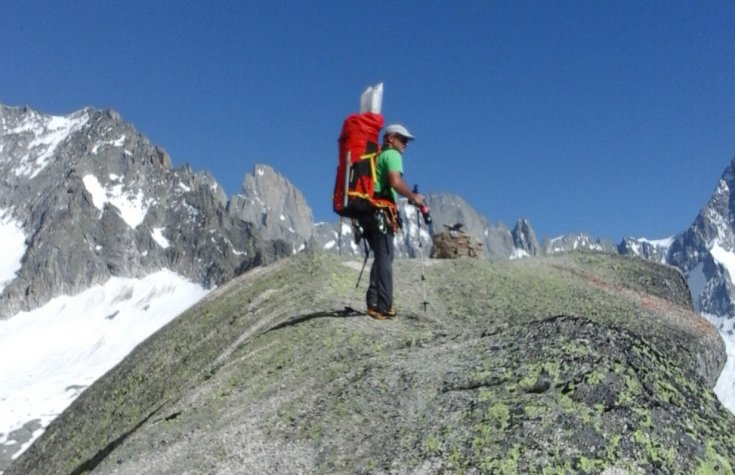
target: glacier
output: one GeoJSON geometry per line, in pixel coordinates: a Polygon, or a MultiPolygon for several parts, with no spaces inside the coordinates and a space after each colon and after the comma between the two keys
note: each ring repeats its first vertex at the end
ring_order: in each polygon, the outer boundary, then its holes
{"type": "Polygon", "coordinates": [[[92,287],[76,295],[56,297],[45,305],[32,311],[18,313],[8,320],[0,320],[0,372],[0,447],[16,458],[42,433],[49,423],[76,399],[82,391],[127,356],[137,345],[206,295],[209,291],[168,270],[161,270],[140,279],[113,277],[103,284],[92,287]],[[29,422],[35,422],[32,437],[27,440],[18,440],[13,435],[29,422]]]}

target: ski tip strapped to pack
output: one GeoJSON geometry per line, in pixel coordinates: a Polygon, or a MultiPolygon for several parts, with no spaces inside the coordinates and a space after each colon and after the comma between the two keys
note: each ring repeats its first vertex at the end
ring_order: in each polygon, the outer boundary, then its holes
{"type": "Polygon", "coordinates": [[[381,82],[374,86],[369,87],[362,93],[360,101],[360,113],[373,113],[380,114],[382,109],[383,87],[383,83],[381,82]]]}
{"type": "Polygon", "coordinates": [[[377,156],[380,152],[379,137],[384,121],[381,111],[382,105],[383,86],[380,82],[377,86],[367,88],[360,97],[361,112],[348,116],[344,122],[339,139],[339,157],[333,197],[333,210],[340,216],[355,217],[376,208],[395,206],[391,201],[374,197],[376,174],[375,169],[377,156]]]}

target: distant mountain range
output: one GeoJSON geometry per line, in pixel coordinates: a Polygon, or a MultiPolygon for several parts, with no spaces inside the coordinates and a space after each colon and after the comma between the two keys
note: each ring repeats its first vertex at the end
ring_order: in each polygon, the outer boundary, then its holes
{"type": "MultiPolygon", "coordinates": [[[[356,256],[364,252],[354,241],[349,222],[313,223],[313,214],[302,193],[268,165],[259,164],[244,177],[242,191],[229,198],[209,172],[194,172],[188,165],[173,169],[170,156],[113,111],[88,108],[63,117],[42,114],[27,107],[0,107],[0,240],[5,248],[0,258],[0,359],[13,362],[0,369],[0,380],[13,382],[0,388],[0,430],[0,470],[43,431],[44,427],[89,384],[123,358],[128,351],[215,287],[252,268],[310,249],[356,256]],[[52,401],[20,402],[12,397],[46,380],[48,362],[72,351],[77,357],[65,366],[69,377],[55,378],[57,397],[52,401]],[[64,345],[34,339],[39,327],[69,330],[64,345]],[[116,326],[122,323],[147,330],[135,333],[116,326]],[[86,326],[100,333],[80,338],[86,326]],[[141,324],[147,319],[157,322],[153,325],[141,324]]],[[[428,196],[436,232],[458,223],[484,250],[485,258],[496,261],[586,250],[631,255],[677,267],[685,275],[697,309],[719,327],[723,335],[732,335],[735,318],[735,231],[731,191],[735,185],[735,162],[726,168],[714,193],[688,230],[662,241],[626,237],[619,245],[585,235],[571,234],[539,242],[529,221],[520,218],[513,228],[492,224],[459,196],[445,193],[428,196]]],[[[415,209],[403,201],[404,231],[394,240],[398,257],[428,256],[431,248],[430,229],[416,221],[415,209]]]]}

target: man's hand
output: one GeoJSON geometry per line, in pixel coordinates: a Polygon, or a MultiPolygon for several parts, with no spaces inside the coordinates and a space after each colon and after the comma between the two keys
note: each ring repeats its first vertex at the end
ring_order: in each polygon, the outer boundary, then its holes
{"type": "Polygon", "coordinates": [[[412,198],[409,198],[409,202],[414,205],[420,208],[420,207],[424,206],[424,201],[425,197],[419,193],[412,193],[412,198]]]}

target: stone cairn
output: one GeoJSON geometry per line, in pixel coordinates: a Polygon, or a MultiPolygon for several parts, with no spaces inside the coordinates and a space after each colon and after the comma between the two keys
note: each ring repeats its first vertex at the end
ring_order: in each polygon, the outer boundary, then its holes
{"type": "Polygon", "coordinates": [[[433,234],[432,240],[433,242],[430,258],[453,259],[463,257],[469,257],[478,258],[483,256],[483,251],[481,243],[474,242],[470,235],[461,230],[462,225],[458,224],[453,226],[445,226],[449,230],[433,234]]]}

